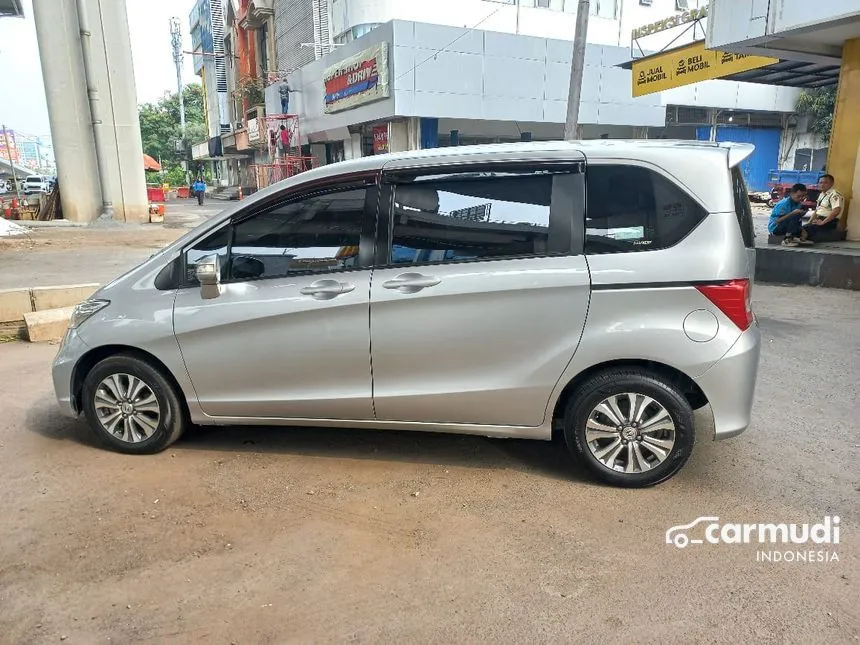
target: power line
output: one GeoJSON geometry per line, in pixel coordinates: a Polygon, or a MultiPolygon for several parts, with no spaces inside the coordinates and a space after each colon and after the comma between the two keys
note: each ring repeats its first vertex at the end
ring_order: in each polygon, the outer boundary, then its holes
{"type": "Polygon", "coordinates": [[[499,7],[486,16],[472,27],[463,32],[463,33],[440,49],[436,51],[427,58],[419,63],[414,65],[411,69],[407,71],[395,78],[395,82],[399,80],[410,73],[414,73],[417,68],[427,62],[437,57],[439,53],[443,53],[451,46],[459,40],[473,31],[503,8],[499,7]]]}

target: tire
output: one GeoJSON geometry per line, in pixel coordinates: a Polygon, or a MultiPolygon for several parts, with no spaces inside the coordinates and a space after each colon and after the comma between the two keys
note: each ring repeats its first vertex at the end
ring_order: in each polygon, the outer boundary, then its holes
{"type": "Polygon", "coordinates": [[[678,388],[664,377],[642,368],[617,368],[597,373],[580,386],[568,402],[564,419],[564,437],[569,450],[600,481],[614,486],[635,488],[655,485],[670,478],[682,468],[691,454],[695,439],[692,407],[678,388]]]}
{"type": "Polygon", "coordinates": [[[96,364],[85,378],[82,389],[83,409],[93,434],[99,444],[114,451],[131,454],[150,454],[162,451],[180,437],[187,425],[185,410],[174,387],[161,372],[139,357],[129,354],[120,354],[105,359],[96,364]],[[122,401],[131,402],[123,408],[122,401]]]}

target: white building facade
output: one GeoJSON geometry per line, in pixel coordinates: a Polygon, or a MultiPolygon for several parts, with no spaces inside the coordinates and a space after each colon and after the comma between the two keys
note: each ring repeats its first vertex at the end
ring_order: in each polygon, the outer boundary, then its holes
{"type": "MultiPolygon", "coordinates": [[[[565,119],[577,0],[277,0],[275,16],[276,25],[284,24],[277,7],[288,3],[292,8],[290,29],[302,34],[293,40],[287,53],[279,45],[277,66],[294,90],[290,111],[300,114],[302,137],[322,163],[373,153],[386,147],[378,144],[384,127],[389,150],[440,145],[561,138],[565,119]],[[384,44],[387,50],[382,81],[389,85],[386,96],[337,111],[326,110],[326,69],[384,44]],[[305,14],[295,11],[297,4],[308,5],[305,14]]],[[[631,59],[631,32],[639,27],[707,4],[693,0],[592,0],[580,113],[585,138],[702,138],[699,128],[715,120],[727,128],[764,127],[777,131],[772,163],[777,168],[784,117],[794,112],[798,89],[715,80],[633,99],[630,72],[618,66],[631,59]]],[[[693,31],[678,29],[643,38],[636,44],[655,52],[677,37],[675,46],[693,40],[693,31]]],[[[267,89],[267,112],[279,113],[277,83],[267,89]]],[[[285,34],[278,32],[275,37],[282,43],[285,34]]],[[[697,38],[705,37],[701,26],[697,38]]]]}

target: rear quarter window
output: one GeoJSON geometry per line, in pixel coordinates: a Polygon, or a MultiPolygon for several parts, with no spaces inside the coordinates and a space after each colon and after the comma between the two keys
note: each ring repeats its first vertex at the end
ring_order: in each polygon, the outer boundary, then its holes
{"type": "Polygon", "coordinates": [[[592,254],[648,251],[672,247],[683,239],[707,216],[707,212],[681,188],[655,171],[638,166],[618,164],[614,165],[592,165],[587,168],[586,185],[585,253],[592,254]]]}
{"type": "Polygon", "coordinates": [[[752,212],[747,187],[740,168],[736,166],[732,169],[733,193],[736,216],[744,242],[746,248],[754,248],[755,244],[755,236],[752,212]]]}

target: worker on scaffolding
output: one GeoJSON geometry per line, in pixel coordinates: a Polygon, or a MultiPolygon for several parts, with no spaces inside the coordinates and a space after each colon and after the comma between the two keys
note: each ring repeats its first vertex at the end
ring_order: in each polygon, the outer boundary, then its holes
{"type": "Polygon", "coordinates": [[[285,124],[281,124],[279,129],[278,140],[278,144],[282,157],[285,157],[289,154],[290,138],[289,130],[287,128],[285,124]]]}
{"type": "Polygon", "coordinates": [[[285,78],[279,86],[279,92],[282,114],[287,115],[289,112],[290,97],[291,93],[300,93],[300,90],[294,89],[293,90],[285,78]]]}

